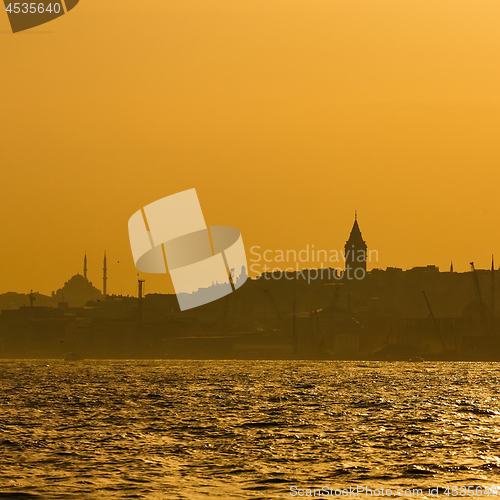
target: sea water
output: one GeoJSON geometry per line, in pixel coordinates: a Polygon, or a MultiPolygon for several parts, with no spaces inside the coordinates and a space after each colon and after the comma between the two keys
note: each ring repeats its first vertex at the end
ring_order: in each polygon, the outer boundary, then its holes
{"type": "Polygon", "coordinates": [[[0,498],[101,499],[149,498],[154,499],[281,499],[314,495],[318,497],[421,497],[482,496],[493,497],[500,482],[500,365],[495,363],[437,363],[302,361],[261,361],[101,360],[70,363],[59,360],[0,360],[0,498]]]}

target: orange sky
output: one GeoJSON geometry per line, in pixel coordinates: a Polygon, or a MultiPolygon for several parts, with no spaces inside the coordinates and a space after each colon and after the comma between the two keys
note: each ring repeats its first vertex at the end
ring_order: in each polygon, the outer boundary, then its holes
{"type": "MultiPolygon", "coordinates": [[[[500,256],[500,235],[497,229],[500,183],[500,48],[498,0],[422,0],[412,2],[397,0],[84,0],[69,14],[28,32],[11,35],[6,14],[0,11],[1,197],[0,292],[36,290],[48,294],[81,269],[84,250],[89,258],[89,277],[100,289],[103,250],[108,254],[109,292],[136,294],[136,274],[128,241],[127,220],[137,209],[161,197],[195,186],[208,224],[233,225],[241,230],[247,250],[257,244],[263,249],[342,248],[352,226],[354,209],[369,249],[378,249],[379,262],[370,267],[436,265],[446,270],[452,258],[457,271],[466,271],[471,260],[480,268],[489,266],[492,252],[500,256]]],[[[170,291],[166,277],[146,276],[146,292],[170,291]]]]}

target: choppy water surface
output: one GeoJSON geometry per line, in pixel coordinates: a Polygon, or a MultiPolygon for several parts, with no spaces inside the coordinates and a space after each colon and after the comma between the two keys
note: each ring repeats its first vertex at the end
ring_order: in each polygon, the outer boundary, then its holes
{"type": "Polygon", "coordinates": [[[193,499],[290,498],[290,487],[309,488],[327,486],[335,488],[363,485],[370,488],[480,486],[500,484],[500,418],[499,395],[500,365],[481,363],[412,363],[264,361],[90,361],[67,363],[58,360],[0,361],[0,498],[100,498],[107,499],[138,498],[193,499]]]}

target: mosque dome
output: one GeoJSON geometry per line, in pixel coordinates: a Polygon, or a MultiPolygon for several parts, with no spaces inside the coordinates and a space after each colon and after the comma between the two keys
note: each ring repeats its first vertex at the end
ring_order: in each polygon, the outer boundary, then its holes
{"type": "Polygon", "coordinates": [[[71,277],[55,294],[56,299],[60,302],[67,302],[70,307],[82,307],[89,301],[98,299],[102,297],[101,291],[94,287],[88,279],[81,275],[78,274],[71,277]]]}

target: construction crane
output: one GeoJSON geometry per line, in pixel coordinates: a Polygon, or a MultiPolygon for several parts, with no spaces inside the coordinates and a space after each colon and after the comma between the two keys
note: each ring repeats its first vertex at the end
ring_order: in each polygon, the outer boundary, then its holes
{"type": "Polygon", "coordinates": [[[288,333],[283,318],[271,293],[268,289],[262,289],[268,301],[271,305],[276,314],[277,317],[280,325],[280,328],[283,332],[288,333]]]}
{"type": "Polygon", "coordinates": [[[470,262],[471,270],[473,274],[473,279],[476,297],[480,305],[482,317],[483,317],[483,322],[485,334],[488,334],[488,328],[487,317],[485,307],[482,296],[478,277],[476,269],[475,270],[474,262],[470,262]]]}
{"type": "Polygon", "coordinates": [[[442,346],[443,350],[443,353],[447,351],[445,343],[441,334],[441,331],[438,325],[430,304],[426,294],[424,290],[422,292],[431,317],[435,328],[442,346]]]}

